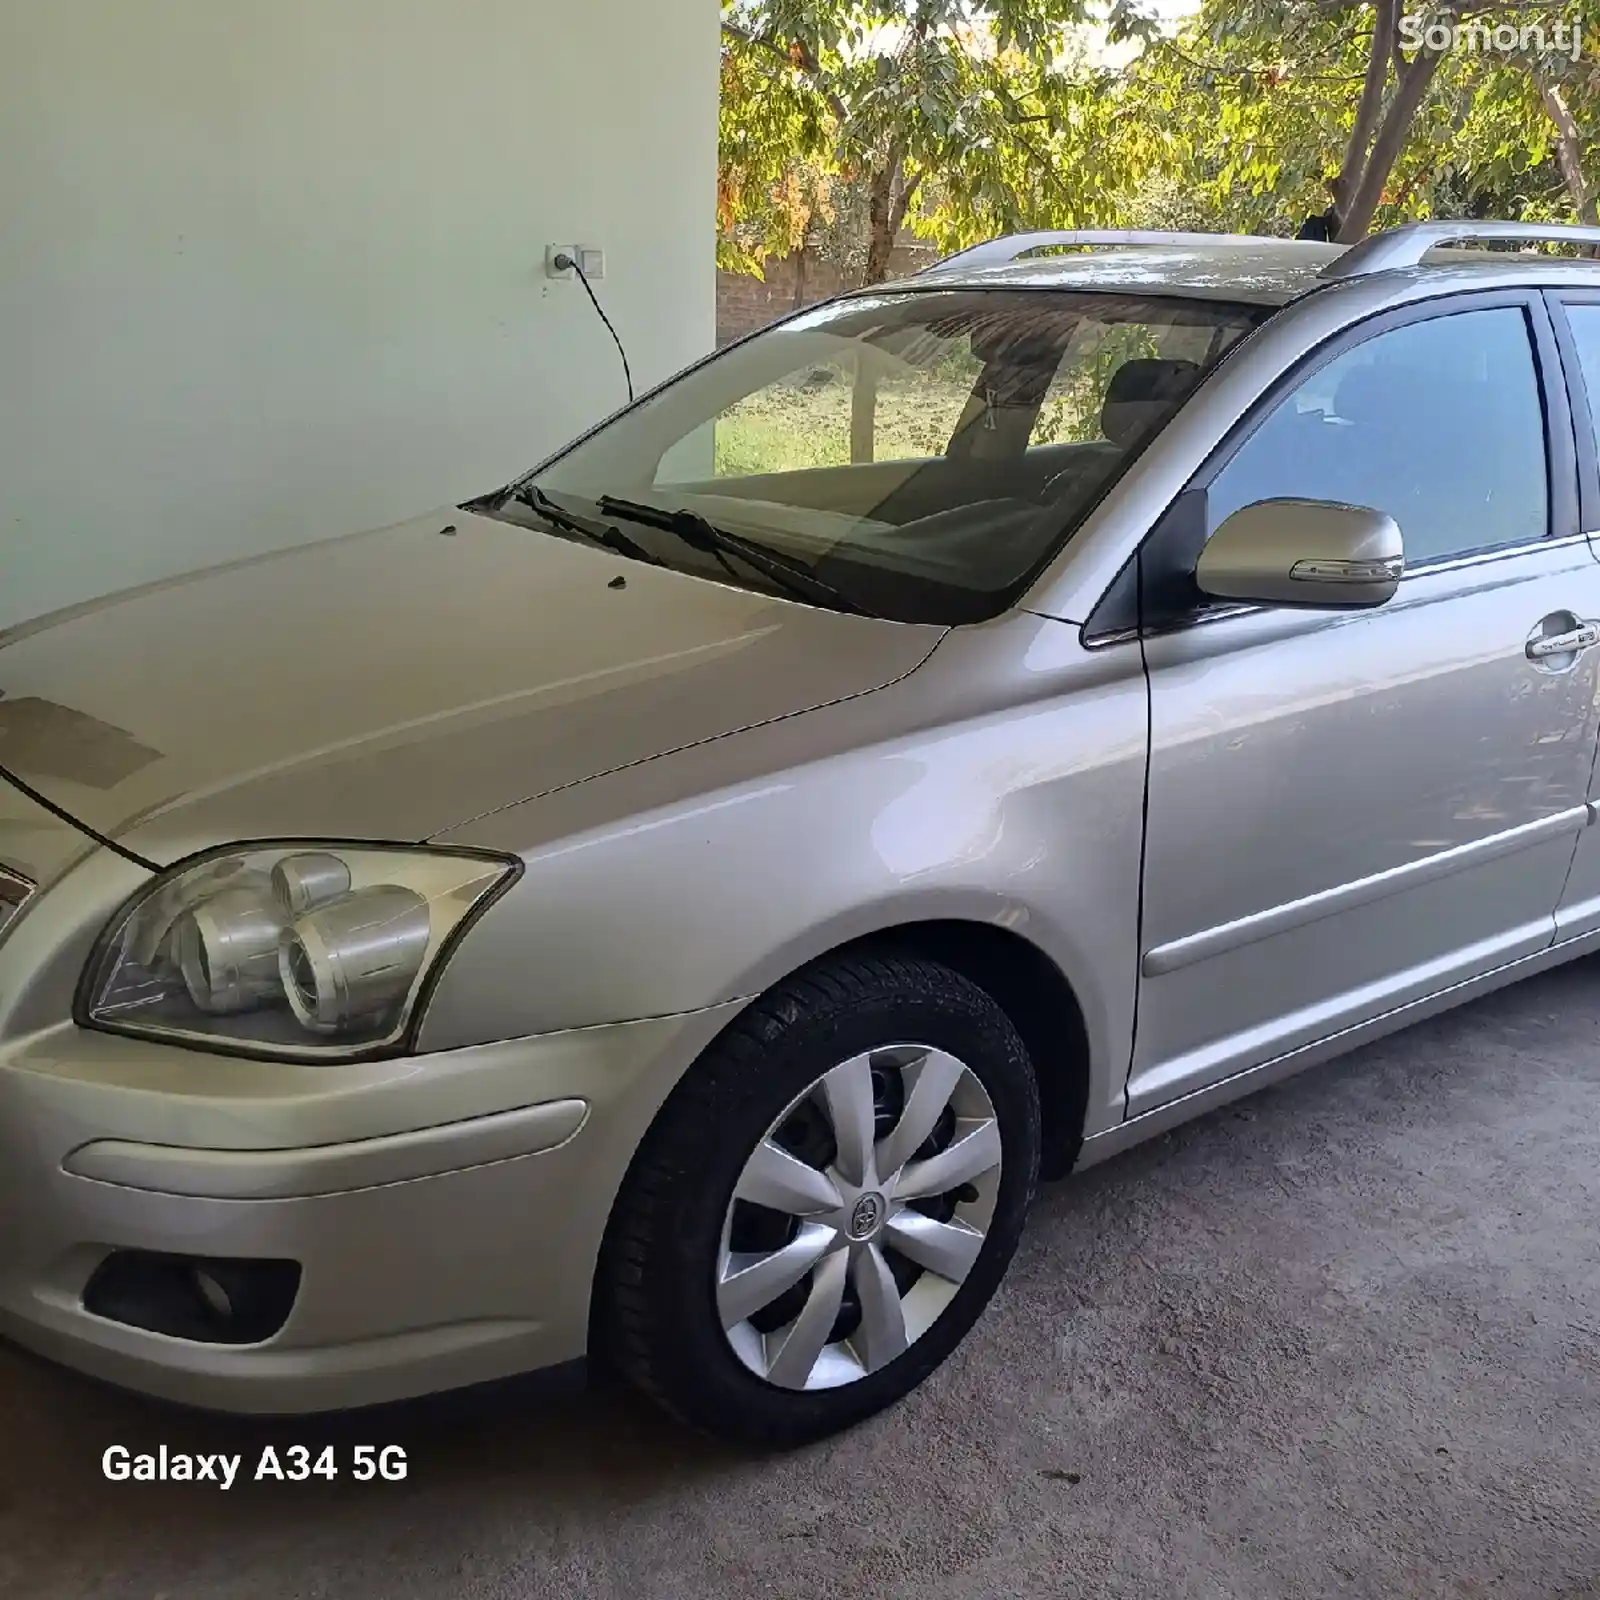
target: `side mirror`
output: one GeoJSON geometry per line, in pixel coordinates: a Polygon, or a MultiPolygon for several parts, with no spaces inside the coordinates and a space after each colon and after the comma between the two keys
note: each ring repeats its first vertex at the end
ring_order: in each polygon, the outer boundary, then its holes
{"type": "Polygon", "coordinates": [[[1376,510],[1328,501],[1285,498],[1259,501],[1239,509],[1226,518],[1202,548],[1195,571],[1196,585],[1209,597],[1282,606],[1350,609],[1380,606],[1395,596],[1405,566],[1402,533],[1393,518],[1376,510]]]}

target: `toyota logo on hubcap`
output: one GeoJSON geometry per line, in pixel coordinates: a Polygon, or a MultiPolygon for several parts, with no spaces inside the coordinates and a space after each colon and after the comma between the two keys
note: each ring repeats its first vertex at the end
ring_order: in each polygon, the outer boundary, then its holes
{"type": "Polygon", "coordinates": [[[849,1232],[851,1237],[858,1240],[867,1238],[877,1230],[883,1218],[885,1210],[884,1202],[878,1194],[869,1192],[859,1196],[850,1213],[849,1232]]]}

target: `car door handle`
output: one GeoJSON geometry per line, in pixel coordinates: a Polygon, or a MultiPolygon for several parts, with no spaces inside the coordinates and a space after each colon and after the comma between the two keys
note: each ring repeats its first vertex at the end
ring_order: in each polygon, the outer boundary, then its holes
{"type": "Polygon", "coordinates": [[[1527,657],[1534,661],[1580,652],[1600,643],[1600,624],[1586,622],[1579,627],[1560,634],[1535,637],[1528,640],[1525,647],[1527,657]]]}

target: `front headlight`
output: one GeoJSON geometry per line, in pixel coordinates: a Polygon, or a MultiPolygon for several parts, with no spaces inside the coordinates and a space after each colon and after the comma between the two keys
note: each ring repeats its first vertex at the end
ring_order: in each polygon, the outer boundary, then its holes
{"type": "Polygon", "coordinates": [[[314,844],[236,846],[189,862],[159,879],[108,926],[85,974],[79,1018],[87,1025],[264,1056],[322,1058],[382,1052],[402,1042],[430,976],[468,919],[520,870],[516,861],[459,850],[314,844]]]}

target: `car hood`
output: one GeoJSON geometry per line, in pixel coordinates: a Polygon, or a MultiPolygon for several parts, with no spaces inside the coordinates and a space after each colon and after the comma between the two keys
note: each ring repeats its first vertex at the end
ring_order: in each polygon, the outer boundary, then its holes
{"type": "Polygon", "coordinates": [[[235,563],[124,593],[0,633],[0,768],[72,818],[158,865],[229,839],[323,836],[419,840],[491,811],[663,753],[870,691],[909,672],[928,656],[944,629],[846,615],[675,572],[462,511],[451,510],[394,527],[235,563]]]}

